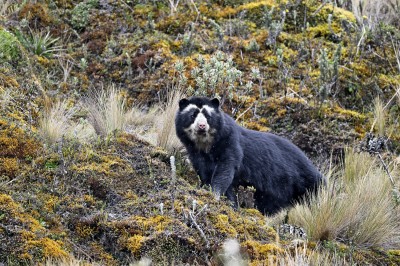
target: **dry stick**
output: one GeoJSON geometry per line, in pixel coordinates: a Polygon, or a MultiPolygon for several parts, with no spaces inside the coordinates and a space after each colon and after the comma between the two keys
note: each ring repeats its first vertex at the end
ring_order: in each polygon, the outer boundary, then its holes
{"type": "Polygon", "coordinates": [[[327,3],[327,1],[325,1],[314,11],[316,12],[313,12],[312,16],[314,17],[327,3]]]}
{"type": "Polygon", "coordinates": [[[395,185],[395,183],[390,173],[388,168],[383,159],[380,153],[379,152],[375,153],[379,156],[378,157],[380,160],[385,170],[388,175],[391,182],[394,187],[395,185]]]}
{"type": "Polygon", "coordinates": [[[67,242],[73,246],[79,251],[77,252],[82,252],[80,253],[87,257],[88,260],[91,260],[92,258],[92,256],[85,252],[82,248],[78,246],[70,240],[66,239],[67,242]]]}
{"type": "Polygon", "coordinates": [[[126,1],[121,0],[121,2],[133,12],[135,11],[125,2],[126,1]]]}
{"type": "Polygon", "coordinates": [[[1,183],[0,182],[0,186],[7,185],[8,185],[22,178],[22,175],[18,175],[17,177],[7,182],[1,183]]]}
{"type": "Polygon", "coordinates": [[[397,43],[397,40],[396,43],[394,43],[393,38],[390,34],[391,41],[393,48],[395,56],[398,66],[399,73],[400,71],[400,43],[397,43]]]}
{"type": "Polygon", "coordinates": [[[362,30],[362,34],[359,41],[357,45],[356,54],[357,55],[359,51],[359,49],[364,38],[364,36],[366,33],[365,27],[363,25],[362,30]]]}
{"type": "Polygon", "coordinates": [[[249,107],[237,117],[235,121],[237,121],[245,114],[252,108],[254,104],[253,104],[249,107]]]}
{"type": "Polygon", "coordinates": [[[208,206],[206,203],[201,210],[200,208],[200,211],[194,216],[196,217],[204,211],[208,206]]]}
{"type": "MultiPolygon", "coordinates": [[[[200,15],[200,13],[194,1],[195,0],[188,0],[188,2],[190,2],[194,7],[196,14],[197,12],[196,22],[197,22],[200,15]]],[[[190,8],[190,5],[189,6],[190,8]]]]}
{"type": "Polygon", "coordinates": [[[189,216],[191,220],[191,221],[195,226],[200,233],[200,234],[206,243],[206,248],[210,248],[209,243],[206,236],[203,231],[197,223],[193,214],[193,212],[189,211],[189,216]]]}
{"type": "Polygon", "coordinates": [[[173,190],[171,196],[172,194],[172,212],[174,212],[175,201],[176,185],[176,170],[175,157],[173,156],[170,157],[171,171],[171,189],[173,190]]]}

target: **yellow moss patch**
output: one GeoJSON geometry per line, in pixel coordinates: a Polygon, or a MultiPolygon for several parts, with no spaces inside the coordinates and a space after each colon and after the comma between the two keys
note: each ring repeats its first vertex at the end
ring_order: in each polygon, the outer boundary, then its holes
{"type": "Polygon", "coordinates": [[[389,249],[388,254],[398,256],[400,256],[400,250],[390,250],[389,249]]]}
{"type": "Polygon", "coordinates": [[[21,9],[19,13],[20,20],[21,19],[25,18],[29,21],[33,21],[33,20],[37,21],[43,25],[46,26],[54,20],[50,17],[49,12],[47,6],[41,3],[26,3],[21,9]]]}
{"type": "MultiPolygon", "coordinates": [[[[228,17],[233,16],[245,10],[249,12],[251,12],[255,10],[256,9],[260,9],[260,13],[261,12],[261,8],[267,7],[269,8],[278,6],[277,5],[277,1],[273,0],[268,0],[266,1],[252,1],[252,2],[241,5],[235,8],[229,7],[227,7],[221,10],[217,13],[217,17],[228,17]]],[[[288,1],[284,0],[283,1],[279,1],[283,4],[288,3],[286,2],[288,1]]]]}
{"type": "Polygon", "coordinates": [[[121,172],[121,169],[128,171],[126,172],[131,172],[132,170],[122,159],[114,156],[103,156],[99,158],[100,162],[93,162],[93,160],[88,163],[84,163],[77,165],[75,165],[71,168],[74,170],[78,173],[83,173],[92,172],[101,173],[110,176],[112,173],[121,172]]]}
{"type": "Polygon", "coordinates": [[[152,229],[158,232],[160,232],[164,231],[166,226],[172,222],[172,220],[168,217],[167,216],[157,215],[158,216],[148,217],[150,218],[139,216],[135,216],[131,217],[132,220],[141,228],[142,228],[144,234],[148,230],[152,229]]]}
{"type": "Polygon", "coordinates": [[[35,232],[44,230],[43,229],[43,228],[38,221],[31,216],[25,213],[24,213],[22,208],[19,204],[15,203],[11,196],[4,194],[0,194],[0,209],[3,213],[7,213],[9,217],[9,218],[22,223],[26,225],[30,231],[25,231],[29,234],[27,234],[28,238],[25,239],[29,239],[31,235],[35,232]]]}
{"type": "Polygon", "coordinates": [[[267,259],[278,254],[282,254],[284,253],[284,249],[276,245],[271,243],[265,244],[260,244],[262,243],[256,241],[248,240],[241,244],[241,246],[245,248],[248,252],[252,259],[263,260],[267,259]]]}
{"type": "Polygon", "coordinates": [[[68,257],[68,254],[62,248],[62,242],[60,241],[55,241],[51,239],[47,238],[43,238],[40,242],[42,242],[40,244],[43,248],[44,257],[47,258],[63,258],[68,257]]]}
{"type": "Polygon", "coordinates": [[[366,76],[367,77],[371,76],[371,70],[372,70],[370,65],[368,65],[368,62],[364,61],[360,62],[355,62],[351,63],[351,69],[355,71],[358,75],[366,76]]]}
{"type": "Polygon", "coordinates": [[[394,86],[396,87],[400,86],[400,75],[390,75],[380,74],[378,78],[378,83],[381,88],[385,88],[390,86],[394,86]]]}
{"type": "Polygon", "coordinates": [[[47,258],[65,258],[69,256],[63,248],[63,243],[60,241],[56,241],[44,236],[47,230],[41,225],[39,221],[27,213],[25,213],[23,209],[19,204],[14,202],[10,196],[4,194],[0,194],[0,207],[1,213],[5,214],[3,222],[13,225],[20,229],[15,231],[13,238],[8,240],[8,245],[13,245],[11,250],[12,250],[10,255],[15,256],[22,260],[30,260],[41,261],[47,258]]]}
{"type": "Polygon", "coordinates": [[[361,120],[365,120],[366,118],[366,116],[359,113],[358,112],[346,109],[344,109],[338,106],[335,106],[333,111],[334,111],[335,114],[339,114],[342,117],[346,119],[352,119],[361,120]]]}
{"type": "Polygon", "coordinates": [[[38,143],[27,135],[20,127],[14,124],[10,124],[6,121],[0,119],[0,157],[15,157],[23,159],[27,156],[33,156],[36,152],[39,147],[38,143]]]}
{"type": "Polygon", "coordinates": [[[59,204],[60,199],[58,197],[51,195],[46,195],[44,201],[44,208],[46,211],[51,213],[55,211],[54,210],[57,204],[59,204]]]}
{"type": "Polygon", "coordinates": [[[220,214],[216,215],[211,217],[213,218],[211,218],[216,229],[220,232],[225,234],[230,237],[236,237],[238,234],[235,228],[230,224],[228,216],[223,214],[220,214]]]}
{"type": "Polygon", "coordinates": [[[2,73],[0,73],[0,84],[2,84],[6,89],[7,87],[18,88],[19,86],[19,84],[16,79],[10,76],[6,75],[2,73]]]}
{"type": "Polygon", "coordinates": [[[245,122],[244,125],[246,128],[259,131],[264,132],[269,132],[270,130],[270,128],[259,123],[254,121],[248,121],[250,122],[245,122]]]}
{"type": "Polygon", "coordinates": [[[0,194],[0,209],[5,212],[9,212],[13,215],[16,211],[20,211],[21,207],[19,205],[15,203],[11,197],[11,196],[4,194],[0,194]]]}
{"type": "Polygon", "coordinates": [[[144,236],[138,235],[133,235],[133,236],[128,238],[127,241],[126,246],[133,254],[137,254],[139,252],[142,245],[142,244],[146,238],[144,236]]]}
{"type": "Polygon", "coordinates": [[[15,177],[19,168],[19,166],[17,158],[0,158],[0,175],[5,175],[11,177],[15,177]]]}
{"type": "Polygon", "coordinates": [[[111,255],[107,252],[104,249],[100,244],[96,243],[91,243],[91,247],[90,245],[91,251],[91,256],[92,254],[99,258],[102,262],[102,265],[118,265],[118,264],[115,260],[112,255],[111,255]]]}
{"type": "Polygon", "coordinates": [[[79,224],[78,224],[75,229],[77,234],[82,238],[87,238],[93,235],[94,235],[94,229],[87,225],[79,224]]]}
{"type": "Polygon", "coordinates": [[[311,38],[322,36],[326,36],[330,34],[330,32],[329,28],[327,24],[320,24],[320,25],[313,27],[311,27],[307,28],[307,30],[308,36],[313,37],[311,38]]]}
{"type": "Polygon", "coordinates": [[[39,56],[35,56],[36,59],[41,65],[45,66],[49,66],[50,62],[50,60],[45,57],[39,56]]]}
{"type": "Polygon", "coordinates": [[[356,22],[356,19],[354,15],[351,11],[341,8],[337,7],[333,7],[333,5],[331,4],[327,4],[322,8],[322,12],[323,11],[331,12],[333,9],[333,13],[335,17],[341,20],[345,20],[353,22],[356,22]]]}

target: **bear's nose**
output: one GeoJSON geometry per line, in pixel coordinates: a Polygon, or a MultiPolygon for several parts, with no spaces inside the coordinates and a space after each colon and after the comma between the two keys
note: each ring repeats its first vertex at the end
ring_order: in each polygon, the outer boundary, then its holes
{"type": "Polygon", "coordinates": [[[200,123],[199,122],[198,127],[200,130],[205,130],[206,126],[206,124],[204,123],[200,123]]]}

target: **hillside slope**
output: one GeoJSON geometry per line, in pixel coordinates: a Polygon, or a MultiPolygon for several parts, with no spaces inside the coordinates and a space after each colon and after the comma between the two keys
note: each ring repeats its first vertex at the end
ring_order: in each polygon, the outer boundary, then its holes
{"type": "MultiPolygon", "coordinates": [[[[286,213],[276,217],[265,217],[252,208],[252,189],[243,189],[238,196],[251,198],[238,211],[233,210],[226,200],[216,201],[208,188],[200,188],[198,179],[185,160],[185,155],[179,146],[164,145],[150,138],[173,121],[171,116],[161,121],[173,92],[223,97],[225,111],[247,128],[273,132],[289,138],[303,150],[322,168],[342,163],[346,146],[364,147],[369,131],[385,142],[378,149],[381,160],[373,154],[371,163],[387,181],[387,171],[394,182],[386,187],[384,197],[393,198],[393,209],[385,220],[400,221],[398,189],[400,124],[400,36],[398,14],[400,4],[395,1],[383,1],[384,8],[370,6],[351,12],[350,0],[340,7],[321,1],[282,0],[278,1],[107,1],[97,0],[75,1],[41,1],[29,2],[4,0],[0,10],[0,265],[27,265],[74,257],[93,263],[112,265],[127,265],[147,256],[156,265],[184,264],[195,265],[220,265],[227,259],[223,254],[223,241],[232,238],[239,240],[242,259],[254,265],[272,263],[283,265],[300,259],[296,254],[301,247],[310,263],[325,262],[389,265],[400,263],[400,237],[393,235],[389,245],[358,245],[352,234],[356,229],[347,227],[336,235],[328,233],[321,237],[306,237],[278,232],[286,213]],[[92,101],[101,91],[117,87],[117,112],[130,114],[130,118],[106,132],[101,130],[90,107],[101,102],[92,101]],[[176,155],[176,164],[170,164],[170,155],[176,155]],[[381,161],[388,163],[387,170],[381,167],[381,161]]],[[[338,197],[352,193],[338,189],[338,197]]],[[[172,143],[173,136],[166,139],[172,143]]],[[[111,113],[112,107],[104,112],[111,113]]]]}

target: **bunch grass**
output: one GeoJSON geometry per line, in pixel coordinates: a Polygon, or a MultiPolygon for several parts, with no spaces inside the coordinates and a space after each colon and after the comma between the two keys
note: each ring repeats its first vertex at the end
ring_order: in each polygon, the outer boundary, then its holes
{"type": "Polygon", "coordinates": [[[290,222],[304,228],[312,240],[341,241],[359,247],[400,247],[400,223],[399,208],[393,199],[391,183],[385,172],[375,160],[367,154],[347,150],[343,171],[339,172],[337,178],[332,178],[326,187],[321,187],[317,195],[311,195],[300,204],[296,205],[289,215],[290,222]]]}

